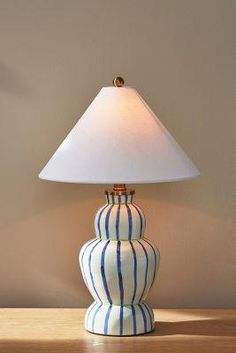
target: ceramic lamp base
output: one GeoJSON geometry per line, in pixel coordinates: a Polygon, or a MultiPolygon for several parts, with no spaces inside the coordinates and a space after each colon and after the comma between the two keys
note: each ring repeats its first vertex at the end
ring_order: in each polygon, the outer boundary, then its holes
{"type": "Polygon", "coordinates": [[[102,304],[98,302],[93,302],[86,312],[85,323],[85,328],[89,331],[93,333],[105,335],[122,336],[138,335],[150,332],[154,329],[154,315],[152,310],[145,302],[133,305],[127,305],[123,306],[106,304],[102,304]]]}
{"type": "Polygon", "coordinates": [[[144,237],[145,225],[145,218],[143,212],[137,205],[133,203],[133,192],[117,190],[118,195],[113,193],[107,193],[107,204],[98,210],[95,219],[96,238],[89,241],[82,247],[79,258],[82,274],[87,287],[95,300],[86,312],[85,327],[88,331],[99,334],[123,336],[143,334],[152,331],[154,327],[154,318],[152,309],[146,304],[145,299],[154,281],[159,263],[159,252],[155,245],[149,240],[144,237]],[[118,194],[121,192],[125,194],[118,194]]]}

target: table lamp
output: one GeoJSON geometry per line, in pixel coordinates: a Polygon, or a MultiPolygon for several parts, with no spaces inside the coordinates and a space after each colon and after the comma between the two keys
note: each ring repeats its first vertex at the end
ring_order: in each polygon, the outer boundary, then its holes
{"type": "Polygon", "coordinates": [[[116,77],[113,82],[113,86],[102,88],[96,97],[51,158],[39,175],[40,179],[72,183],[114,184],[113,189],[105,191],[106,204],[97,211],[95,218],[95,231],[96,237],[84,244],[80,252],[79,259],[82,275],[86,285],[95,300],[87,310],[85,318],[85,328],[91,332],[104,335],[115,335],[119,336],[143,334],[154,330],[154,317],[152,309],[145,301],[148,293],[153,283],[158,269],[160,256],[157,248],[151,241],[144,237],[145,231],[145,217],[143,212],[133,201],[134,190],[126,188],[126,184],[152,183],[176,181],[192,178],[200,174],[198,170],[155,115],[135,89],[124,85],[124,80],[120,77],[116,77]]]}

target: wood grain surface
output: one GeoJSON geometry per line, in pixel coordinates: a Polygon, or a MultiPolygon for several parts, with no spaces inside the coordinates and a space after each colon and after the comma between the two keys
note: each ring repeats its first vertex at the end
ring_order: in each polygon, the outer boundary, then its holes
{"type": "Polygon", "coordinates": [[[155,317],[156,321],[155,330],[151,333],[142,336],[124,337],[109,337],[92,334],[84,330],[84,321],[85,309],[72,309],[39,308],[35,309],[0,309],[0,353],[42,353],[60,353],[101,353],[105,352],[112,353],[125,352],[140,353],[217,353],[236,352],[236,310],[226,309],[228,310],[219,309],[215,310],[199,309],[165,309],[155,310],[155,317]]]}

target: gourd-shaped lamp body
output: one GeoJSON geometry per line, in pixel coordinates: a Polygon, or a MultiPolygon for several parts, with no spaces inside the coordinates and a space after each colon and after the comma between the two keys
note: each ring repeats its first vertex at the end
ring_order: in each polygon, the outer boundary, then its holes
{"type": "Polygon", "coordinates": [[[98,211],[95,218],[95,224],[96,238],[86,243],[82,248],[80,252],[80,266],[84,280],[88,288],[94,299],[94,301],[87,311],[85,322],[85,326],[87,330],[101,334],[110,335],[135,335],[148,332],[154,329],[154,318],[152,309],[144,301],[152,284],[153,284],[159,263],[159,253],[157,248],[151,241],[144,238],[145,226],[145,218],[141,209],[133,203],[133,195],[127,195],[115,196],[107,194],[107,204],[98,211]]]}

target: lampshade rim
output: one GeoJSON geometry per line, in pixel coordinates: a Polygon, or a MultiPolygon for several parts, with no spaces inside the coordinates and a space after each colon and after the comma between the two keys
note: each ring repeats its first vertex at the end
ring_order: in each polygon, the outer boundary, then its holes
{"type": "Polygon", "coordinates": [[[44,178],[44,177],[40,175],[41,173],[38,175],[39,179],[44,180],[55,182],[67,183],[72,184],[98,184],[96,185],[102,184],[100,185],[107,184],[114,184],[118,183],[125,184],[153,184],[158,183],[173,182],[189,180],[193,179],[199,176],[201,172],[197,171],[196,174],[189,176],[180,177],[176,177],[161,179],[139,180],[131,180],[127,181],[123,180],[110,180],[108,179],[103,181],[91,180],[82,181],[68,180],[70,181],[65,180],[44,178]]]}

